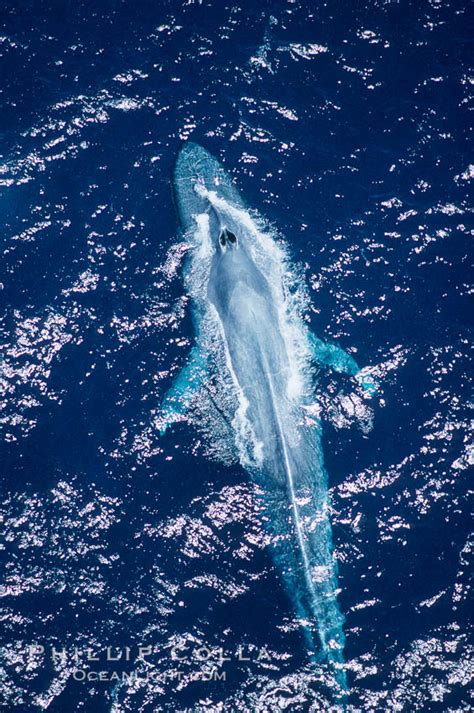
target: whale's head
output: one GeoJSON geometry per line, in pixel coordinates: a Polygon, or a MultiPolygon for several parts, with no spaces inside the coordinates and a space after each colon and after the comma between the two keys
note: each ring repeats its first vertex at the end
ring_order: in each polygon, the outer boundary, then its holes
{"type": "Polygon", "coordinates": [[[219,190],[220,186],[217,182],[213,190],[208,190],[206,186],[198,180],[194,185],[194,190],[198,197],[202,199],[202,213],[199,214],[200,217],[205,216],[207,220],[208,230],[208,237],[215,252],[219,257],[237,251],[241,244],[241,226],[236,218],[235,211],[235,206],[227,200],[219,196],[219,190]]]}
{"type": "Polygon", "coordinates": [[[210,224],[213,235],[217,233],[216,240],[223,248],[235,244],[223,235],[224,245],[219,240],[225,228],[235,236],[236,232],[231,225],[227,225],[230,221],[230,217],[225,215],[227,206],[243,209],[244,204],[229,175],[215,158],[207,151],[196,143],[186,142],[179,153],[174,170],[174,197],[182,228],[185,233],[194,227],[197,216],[207,212],[209,216],[210,224]]]}
{"type": "MultiPolygon", "coordinates": [[[[221,313],[225,312],[237,287],[243,295],[253,295],[268,292],[268,285],[255,261],[254,249],[258,234],[258,229],[230,176],[215,158],[199,145],[189,142],[182,147],[177,159],[174,174],[174,196],[182,228],[192,247],[189,264],[196,267],[196,274],[202,275],[201,267],[208,266],[206,295],[221,313]]],[[[199,279],[199,296],[201,296],[203,280],[199,279]]],[[[189,274],[195,274],[192,267],[189,274]]]]}

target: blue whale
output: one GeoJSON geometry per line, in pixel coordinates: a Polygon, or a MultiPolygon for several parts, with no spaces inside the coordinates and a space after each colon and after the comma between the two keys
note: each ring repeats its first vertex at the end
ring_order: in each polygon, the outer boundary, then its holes
{"type": "Polygon", "coordinates": [[[370,393],[374,387],[351,356],[333,344],[323,342],[310,332],[303,317],[307,302],[305,289],[301,289],[283,244],[257,215],[248,210],[227,172],[205,149],[188,141],[180,151],[174,171],[174,194],[180,222],[189,250],[184,273],[185,287],[192,301],[196,340],[187,362],[163,400],[157,424],[162,433],[196,404],[207,380],[213,381],[215,408],[204,414],[208,435],[219,434],[255,483],[262,521],[271,541],[271,552],[300,623],[311,659],[328,668],[337,694],[343,697],[347,692],[344,652],[343,618],[337,602],[337,569],[333,552],[326,473],[321,445],[321,426],[315,406],[315,376],[319,366],[331,367],[359,379],[359,386],[370,393]],[[218,422],[225,417],[225,429],[218,422]]]}

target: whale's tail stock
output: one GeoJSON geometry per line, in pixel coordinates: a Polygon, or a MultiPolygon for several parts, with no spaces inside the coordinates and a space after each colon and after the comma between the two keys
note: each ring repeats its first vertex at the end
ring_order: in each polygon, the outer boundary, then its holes
{"type": "Polygon", "coordinates": [[[324,468],[317,430],[306,428],[299,437],[305,441],[296,449],[288,449],[286,481],[284,486],[273,474],[254,477],[258,483],[257,496],[264,526],[270,536],[272,556],[280,572],[289,597],[293,604],[298,622],[307,645],[309,657],[313,664],[326,670],[328,684],[339,701],[343,702],[348,696],[348,687],[344,656],[345,637],[343,628],[344,618],[338,605],[337,562],[334,555],[327,489],[327,475],[324,468]]]}

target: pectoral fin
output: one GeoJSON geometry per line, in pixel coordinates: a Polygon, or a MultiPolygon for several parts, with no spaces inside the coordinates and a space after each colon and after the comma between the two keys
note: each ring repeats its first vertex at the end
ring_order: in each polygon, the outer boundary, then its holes
{"type": "Polygon", "coordinates": [[[309,335],[313,357],[316,363],[322,366],[331,368],[338,372],[346,373],[354,377],[360,370],[358,365],[354,358],[335,344],[324,342],[310,332],[309,335]]]}
{"type": "Polygon", "coordinates": [[[207,360],[205,355],[197,345],[191,351],[188,360],[186,364],[176,377],[171,387],[163,400],[161,408],[156,421],[161,435],[165,433],[168,427],[174,423],[182,420],[190,404],[193,397],[201,387],[207,374],[207,360]]]}
{"type": "Polygon", "coordinates": [[[313,333],[309,332],[309,337],[314,361],[320,366],[331,368],[338,372],[345,373],[351,376],[357,377],[362,389],[371,396],[377,392],[377,387],[367,369],[361,370],[353,357],[335,344],[324,342],[314,335],[313,333]]]}
{"type": "Polygon", "coordinates": [[[365,368],[356,375],[359,382],[364,392],[370,396],[375,396],[378,391],[378,387],[377,383],[373,378],[368,368],[365,368]]]}

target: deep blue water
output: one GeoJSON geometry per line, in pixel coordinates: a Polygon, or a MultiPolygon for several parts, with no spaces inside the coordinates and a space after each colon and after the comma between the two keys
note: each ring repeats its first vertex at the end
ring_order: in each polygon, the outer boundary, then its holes
{"type": "Polygon", "coordinates": [[[245,471],[210,460],[195,430],[183,424],[161,439],[152,424],[161,399],[192,345],[193,329],[179,270],[180,248],[169,177],[181,142],[191,137],[219,157],[233,175],[248,204],[266,216],[284,237],[312,293],[311,326],[318,335],[352,350],[361,365],[371,365],[381,387],[369,405],[357,399],[350,378],[321,373],[319,392],[334,513],[333,524],[346,633],[351,710],[468,711],[472,640],[468,639],[470,536],[468,477],[471,461],[469,354],[471,327],[469,238],[473,231],[468,191],[474,174],[468,120],[473,80],[469,3],[452,1],[347,3],[271,2],[36,2],[2,2],[0,39],[1,73],[0,203],[2,216],[2,299],[4,308],[1,417],[4,536],[2,692],[9,711],[320,711],[333,705],[330,694],[311,672],[289,603],[266,548],[245,471]],[[112,681],[74,681],[73,647],[101,652],[84,669],[145,673],[135,654],[139,644],[154,646],[148,665],[158,677],[117,686],[112,681]],[[189,674],[203,667],[192,658],[179,665],[169,657],[174,645],[221,647],[230,655],[225,681],[192,681],[189,674]],[[103,663],[104,647],[131,648],[130,662],[103,663]],[[271,651],[271,663],[256,660],[262,646],[271,651]],[[68,652],[51,661],[51,646],[68,652]],[[251,661],[236,660],[239,645],[251,661]]]}

